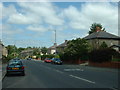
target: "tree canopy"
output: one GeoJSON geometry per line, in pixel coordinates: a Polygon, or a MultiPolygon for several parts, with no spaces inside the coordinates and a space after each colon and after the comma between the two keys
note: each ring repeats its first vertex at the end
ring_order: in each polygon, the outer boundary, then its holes
{"type": "Polygon", "coordinates": [[[84,39],[78,38],[75,40],[68,41],[67,48],[66,46],[64,53],[65,51],[65,54],[69,55],[75,59],[80,59],[78,58],[82,59],[86,59],[85,58],[89,50],[89,46],[86,40],[84,39]]]}
{"type": "Polygon", "coordinates": [[[46,47],[42,47],[41,50],[42,53],[45,54],[46,54],[48,49],[46,47]]]}
{"type": "Polygon", "coordinates": [[[90,28],[90,31],[88,33],[90,34],[96,32],[97,32],[97,28],[98,26],[100,30],[105,31],[105,27],[104,29],[101,24],[97,23],[93,23],[90,28]]]}

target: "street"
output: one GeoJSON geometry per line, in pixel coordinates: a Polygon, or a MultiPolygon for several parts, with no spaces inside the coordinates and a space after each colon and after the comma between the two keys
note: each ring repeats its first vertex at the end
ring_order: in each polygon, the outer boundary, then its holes
{"type": "Polygon", "coordinates": [[[23,60],[23,62],[25,66],[25,76],[15,75],[11,76],[7,76],[3,79],[3,83],[2,84],[3,88],[109,88],[115,90],[117,90],[118,86],[118,70],[116,69],[107,69],[91,67],[87,66],[73,65],[65,65],[67,64],[60,65],[56,65],[48,63],[45,63],[41,61],[29,60],[23,60]]]}

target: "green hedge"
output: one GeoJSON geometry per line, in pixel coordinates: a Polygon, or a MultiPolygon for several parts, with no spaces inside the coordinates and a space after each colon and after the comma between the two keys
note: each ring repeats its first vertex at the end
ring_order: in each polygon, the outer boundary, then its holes
{"type": "Polygon", "coordinates": [[[99,62],[99,63],[111,61],[112,59],[112,55],[115,55],[116,51],[110,48],[107,48],[103,49],[99,49],[91,51],[89,55],[89,60],[93,62],[99,62]]]}
{"type": "Polygon", "coordinates": [[[52,54],[49,55],[42,55],[41,58],[43,60],[46,58],[52,58],[56,56],[52,54]]]}

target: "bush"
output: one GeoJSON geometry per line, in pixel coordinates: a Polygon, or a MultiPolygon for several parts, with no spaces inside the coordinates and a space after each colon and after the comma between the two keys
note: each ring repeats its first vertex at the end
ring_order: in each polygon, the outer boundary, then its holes
{"type": "Polygon", "coordinates": [[[89,56],[89,60],[93,62],[99,62],[100,63],[110,61],[112,60],[112,56],[115,52],[115,50],[108,48],[104,49],[99,49],[91,51],[89,56]]]}
{"type": "Polygon", "coordinates": [[[55,56],[51,54],[49,55],[42,55],[41,58],[43,60],[46,58],[53,58],[55,56]]]}

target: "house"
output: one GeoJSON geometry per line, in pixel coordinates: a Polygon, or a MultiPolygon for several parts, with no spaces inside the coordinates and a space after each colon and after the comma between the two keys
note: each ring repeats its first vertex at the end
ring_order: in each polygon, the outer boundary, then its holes
{"type": "Polygon", "coordinates": [[[34,49],[26,49],[28,50],[24,50],[20,53],[21,57],[25,57],[23,58],[28,57],[33,55],[33,53],[34,49]]]}
{"type": "Polygon", "coordinates": [[[113,45],[109,47],[112,48],[119,52],[120,54],[120,45],[113,45]]]}
{"type": "Polygon", "coordinates": [[[88,40],[89,44],[94,48],[92,49],[98,49],[103,42],[105,42],[107,45],[109,47],[113,45],[120,45],[120,37],[109,33],[105,31],[98,31],[96,32],[95,32],[83,38],[87,40],[88,40]]]}
{"type": "Polygon", "coordinates": [[[50,54],[55,54],[56,52],[57,43],[54,43],[54,45],[48,48],[48,49],[47,53],[50,54]]]}
{"type": "Polygon", "coordinates": [[[0,58],[2,58],[2,55],[7,57],[8,53],[8,51],[6,47],[5,47],[1,41],[0,42],[0,58]]]}
{"type": "Polygon", "coordinates": [[[58,53],[63,52],[64,52],[64,50],[67,45],[68,40],[65,40],[65,42],[61,44],[56,47],[58,53]]]}

